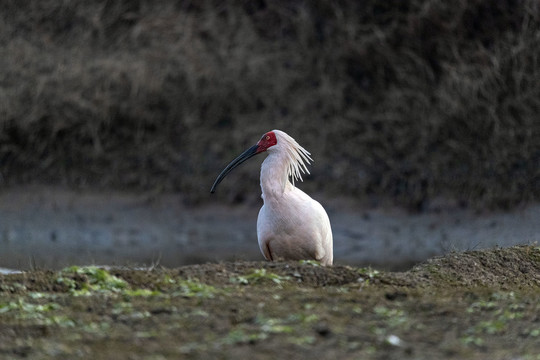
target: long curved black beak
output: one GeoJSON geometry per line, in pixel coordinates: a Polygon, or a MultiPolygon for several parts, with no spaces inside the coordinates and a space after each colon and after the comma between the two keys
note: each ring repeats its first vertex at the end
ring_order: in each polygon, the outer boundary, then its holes
{"type": "Polygon", "coordinates": [[[221,181],[235,168],[250,158],[257,154],[258,145],[256,144],[245,151],[230,163],[227,166],[218,176],[215,181],[212,187],[210,193],[214,193],[216,188],[221,181]]]}

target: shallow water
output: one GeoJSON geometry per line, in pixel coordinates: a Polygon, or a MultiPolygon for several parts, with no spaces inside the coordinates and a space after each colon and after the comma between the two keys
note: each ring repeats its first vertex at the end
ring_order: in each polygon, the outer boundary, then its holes
{"type": "MultiPolygon", "coordinates": [[[[256,238],[256,219],[259,207],[244,206],[230,207],[220,204],[192,208],[184,206],[179,195],[165,195],[153,196],[112,192],[81,192],[55,188],[27,187],[0,192],[0,267],[13,269],[44,268],[59,268],[74,264],[144,265],[159,264],[171,267],[187,264],[231,260],[262,260],[256,238]]],[[[334,237],[334,259],[337,264],[368,265],[390,269],[403,269],[435,255],[441,255],[453,250],[466,250],[534,243],[540,240],[540,205],[536,204],[510,212],[476,214],[471,210],[451,209],[412,214],[397,208],[381,208],[371,209],[345,205],[340,201],[322,201],[330,216],[334,237]]]]}

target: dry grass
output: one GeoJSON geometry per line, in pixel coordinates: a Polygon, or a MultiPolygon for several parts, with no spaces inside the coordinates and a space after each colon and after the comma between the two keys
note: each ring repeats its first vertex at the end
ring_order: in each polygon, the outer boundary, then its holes
{"type": "MultiPolygon", "coordinates": [[[[508,206],[540,198],[540,29],[540,8],[535,0],[510,1],[486,0],[447,2],[434,0],[344,1],[330,4],[324,1],[240,1],[224,4],[218,1],[177,2],[125,1],[31,1],[2,1],[0,28],[0,186],[32,182],[63,184],[80,187],[107,187],[181,191],[194,201],[204,200],[216,175],[226,163],[265,131],[276,127],[288,132],[315,155],[314,175],[303,187],[335,194],[347,193],[359,198],[372,194],[389,196],[399,203],[421,209],[435,198],[446,197],[477,206],[508,206]]],[[[233,201],[256,199],[257,173],[254,165],[239,169],[234,181],[224,182],[220,193],[233,201]]]]}

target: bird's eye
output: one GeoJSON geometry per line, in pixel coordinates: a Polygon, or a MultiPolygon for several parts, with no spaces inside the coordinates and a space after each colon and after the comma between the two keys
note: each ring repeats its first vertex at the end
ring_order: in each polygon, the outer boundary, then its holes
{"type": "Polygon", "coordinates": [[[267,134],[265,137],[266,140],[269,140],[270,138],[269,134],[268,136],[267,134]]]}

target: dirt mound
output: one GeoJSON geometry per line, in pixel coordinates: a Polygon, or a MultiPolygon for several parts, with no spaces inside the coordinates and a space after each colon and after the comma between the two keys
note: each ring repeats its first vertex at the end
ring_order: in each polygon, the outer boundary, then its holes
{"type": "MultiPolygon", "coordinates": [[[[232,279],[252,274],[256,271],[262,270],[268,274],[273,274],[290,280],[300,285],[315,287],[322,286],[336,286],[369,280],[373,283],[390,284],[400,286],[423,286],[427,285],[435,287],[459,286],[520,287],[540,286],[540,247],[532,246],[516,246],[508,248],[501,248],[450,254],[440,257],[436,257],[405,272],[380,272],[375,269],[335,265],[331,267],[324,267],[312,262],[231,262],[215,264],[191,265],[174,270],[173,274],[186,278],[196,278],[202,282],[216,285],[227,283],[232,279]]],[[[132,272],[117,272],[118,276],[125,277],[132,272]]]]}
{"type": "Polygon", "coordinates": [[[242,262],[238,263],[224,263],[215,265],[189,266],[181,268],[178,273],[180,276],[195,277],[203,281],[207,280],[213,282],[219,277],[219,281],[223,281],[232,278],[252,273],[258,269],[263,269],[268,273],[273,273],[289,279],[298,284],[308,286],[329,286],[346,284],[357,280],[359,276],[357,270],[351,267],[343,266],[323,267],[316,263],[312,263],[308,262],[303,264],[296,262],[242,262]]]}
{"type": "Polygon", "coordinates": [[[236,262],[187,266],[179,268],[129,269],[72,266],[59,271],[38,271],[0,276],[0,359],[31,359],[79,358],[108,359],[244,358],[261,359],[291,358],[300,359],[327,358],[396,359],[533,359],[540,352],[538,315],[540,248],[532,245],[454,254],[431,260],[404,273],[389,273],[342,266],[324,267],[312,262],[236,262]]]}
{"type": "MultiPolygon", "coordinates": [[[[540,247],[532,246],[517,246],[513,247],[450,254],[442,257],[436,257],[405,272],[381,272],[375,269],[335,265],[331,267],[324,267],[315,262],[248,262],[242,261],[204,264],[184,266],[176,269],[158,268],[140,270],[124,268],[110,268],[111,274],[123,279],[133,286],[151,289],[158,289],[163,285],[160,280],[164,276],[196,280],[202,283],[219,286],[236,283],[258,283],[262,282],[291,283],[302,286],[313,287],[338,286],[369,281],[373,284],[389,285],[401,287],[423,287],[482,286],[503,288],[528,287],[540,286],[540,247]]],[[[32,271],[26,273],[10,275],[10,281],[17,279],[24,289],[31,291],[66,291],[55,279],[53,271],[32,271]]],[[[4,277],[0,282],[5,281],[9,277],[4,277]]]]}
{"type": "Polygon", "coordinates": [[[435,286],[482,286],[507,288],[540,286],[540,247],[534,246],[516,246],[514,247],[456,253],[452,253],[445,256],[432,258],[425,263],[416,266],[409,271],[402,273],[388,274],[388,283],[414,286],[424,285],[435,286]]]}

